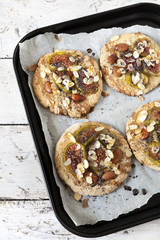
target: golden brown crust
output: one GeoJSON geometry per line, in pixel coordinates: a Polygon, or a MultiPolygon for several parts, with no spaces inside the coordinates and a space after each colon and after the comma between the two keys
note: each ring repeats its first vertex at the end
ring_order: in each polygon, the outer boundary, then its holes
{"type": "Polygon", "coordinates": [[[110,73],[110,69],[112,69],[112,65],[108,62],[108,57],[112,54],[113,48],[116,44],[122,43],[126,43],[132,46],[135,41],[140,38],[146,38],[150,40],[153,47],[156,51],[160,53],[160,47],[151,39],[147,36],[139,32],[135,33],[126,33],[121,35],[118,39],[114,41],[110,40],[107,44],[103,46],[101,50],[100,63],[102,71],[103,76],[108,85],[112,88],[121,93],[131,96],[138,96],[144,94],[145,94],[158,86],[160,82],[160,76],[150,76],[149,80],[149,84],[147,86],[144,90],[141,90],[130,85],[125,81],[125,77],[124,73],[121,77],[116,77],[113,73],[109,74],[110,73]]]}
{"type": "Polygon", "coordinates": [[[128,121],[126,128],[126,132],[128,141],[133,152],[135,156],[141,163],[146,165],[146,166],[156,170],[160,171],[160,165],[157,165],[155,162],[151,161],[151,159],[147,153],[148,143],[144,140],[140,140],[139,138],[135,138],[134,130],[131,130],[132,126],[131,128],[132,125],[137,125],[137,119],[138,115],[142,110],[146,110],[147,112],[154,107],[155,107],[155,102],[160,104],[160,101],[155,101],[143,105],[139,107],[134,111],[132,115],[128,121]]]}
{"type": "Polygon", "coordinates": [[[52,53],[48,54],[47,54],[41,57],[38,63],[38,66],[35,72],[33,80],[33,86],[34,92],[39,101],[45,108],[49,108],[51,112],[52,112],[58,115],[59,114],[67,115],[71,117],[78,118],[85,115],[90,112],[90,111],[95,105],[98,101],[101,95],[102,89],[102,80],[100,74],[99,68],[97,62],[90,57],[86,55],[83,55],[82,52],[78,51],[70,50],[58,50],[55,52],[59,52],[65,51],[65,53],[72,54],[72,56],[75,56],[80,55],[78,56],[82,58],[81,65],[83,67],[94,67],[95,70],[99,78],[97,91],[92,93],[86,94],[86,98],[84,101],[80,102],[74,102],[71,98],[71,96],[69,96],[69,100],[70,100],[69,106],[65,104],[66,100],[67,97],[68,99],[68,93],[66,93],[62,91],[61,92],[57,94],[57,92],[49,93],[45,91],[45,82],[41,75],[41,72],[48,72],[49,70],[49,65],[47,61],[47,57],[52,53]]]}
{"type": "Polygon", "coordinates": [[[55,162],[56,168],[61,179],[63,179],[66,184],[71,187],[71,188],[74,192],[78,192],[79,194],[86,195],[98,196],[110,193],[111,192],[119,186],[121,185],[128,175],[130,171],[131,165],[131,157],[127,157],[126,154],[130,153],[130,150],[128,145],[126,141],[122,135],[116,130],[109,126],[105,124],[97,122],[86,122],[84,123],[79,123],[69,127],[59,140],[56,146],[55,157],[55,162]],[[82,182],[78,182],[74,176],[68,171],[64,165],[64,151],[66,147],[71,141],[69,137],[68,138],[68,133],[74,134],[75,132],[86,125],[95,126],[99,126],[103,127],[107,130],[108,130],[116,136],[119,142],[118,148],[123,152],[123,156],[120,163],[120,169],[121,173],[114,179],[106,181],[103,182],[101,186],[98,185],[92,186],[86,183],[86,181],[82,182]]]}

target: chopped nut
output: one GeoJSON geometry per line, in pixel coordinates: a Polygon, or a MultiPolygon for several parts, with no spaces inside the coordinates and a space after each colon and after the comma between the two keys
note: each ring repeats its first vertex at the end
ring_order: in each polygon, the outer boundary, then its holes
{"type": "Polygon", "coordinates": [[[143,130],[139,128],[140,129],[136,129],[135,132],[135,134],[138,134],[143,130]]]}
{"type": "Polygon", "coordinates": [[[93,81],[96,82],[100,81],[99,80],[99,76],[97,75],[95,76],[93,81]]]}
{"type": "Polygon", "coordinates": [[[35,71],[38,66],[37,64],[33,64],[29,66],[28,69],[30,71],[35,71]]]}
{"type": "Polygon", "coordinates": [[[102,91],[102,96],[106,97],[110,95],[107,91],[102,91]]]}
{"type": "Polygon", "coordinates": [[[57,41],[61,41],[62,39],[62,37],[56,34],[54,36],[57,41]]]}
{"type": "Polygon", "coordinates": [[[86,170],[89,166],[89,164],[87,160],[85,159],[83,162],[84,167],[86,170]]]}
{"type": "Polygon", "coordinates": [[[106,150],[106,153],[108,157],[112,159],[113,157],[114,159],[114,155],[112,151],[110,150],[106,150]]]}
{"type": "Polygon", "coordinates": [[[77,201],[79,201],[82,197],[83,196],[78,193],[74,193],[74,199],[77,201]]]}
{"type": "Polygon", "coordinates": [[[68,137],[69,137],[71,142],[76,142],[76,140],[72,134],[70,133],[68,133],[68,137]]]}
{"type": "Polygon", "coordinates": [[[65,166],[69,166],[71,163],[71,159],[69,157],[64,163],[65,166]]]}
{"type": "Polygon", "coordinates": [[[101,131],[105,128],[103,127],[99,127],[95,128],[95,130],[96,132],[101,131]]]}
{"type": "Polygon", "coordinates": [[[152,132],[154,130],[154,126],[150,124],[151,125],[147,126],[147,132],[152,132]]]}
{"type": "Polygon", "coordinates": [[[126,151],[126,156],[129,157],[133,156],[132,155],[132,152],[129,150],[126,151]]]}
{"type": "Polygon", "coordinates": [[[139,57],[139,53],[136,51],[133,52],[133,57],[137,59],[139,57]]]}
{"type": "Polygon", "coordinates": [[[88,207],[88,199],[86,198],[87,199],[83,199],[82,204],[83,208],[84,208],[88,207]]]}
{"type": "Polygon", "coordinates": [[[79,75],[77,71],[73,71],[73,75],[77,78],[79,78],[79,75]]]}
{"type": "Polygon", "coordinates": [[[94,144],[95,149],[101,148],[100,147],[100,142],[98,141],[97,140],[94,144]]]}
{"type": "Polygon", "coordinates": [[[70,56],[72,57],[69,57],[69,59],[71,62],[75,62],[75,61],[74,57],[70,56]]]}
{"type": "Polygon", "coordinates": [[[54,113],[57,115],[59,115],[60,111],[59,107],[55,106],[54,109],[54,113]]]}
{"type": "Polygon", "coordinates": [[[144,97],[140,96],[138,96],[138,98],[140,101],[144,101],[144,97]]]}
{"type": "Polygon", "coordinates": [[[135,125],[130,125],[130,129],[133,130],[137,128],[139,126],[135,125]]]}
{"type": "Polygon", "coordinates": [[[138,96],[143,94],[142,90],[139,90],[136,95],[138,96]]]}
{"type": "Polygon", "coordinates": [[[58,67],[58,69],[56,70],[60,71],[64,71],[64,67],[58,67]]]}
{"type": "Polygon", "coordinates": [[[66,70],[73,71],[77,71],[81,69],[81,66],[77,65],[75,65],[68,67],[68,69],[66,70]]]}
{"type": "Polygon", "coordinates": [[[40,74],[42,78],[45,78],[46,76],[46,74],[43,70],[40,74]]]}
{"type": "Polygon", "coordinates": [[[137,120],[137,122],[144,122],[147,117],[148,114],[146,110],[142,110],[138,115],[137,120]]]}
{"type": "Polygon", "coordinates": [[[160,102],[155,102],[155,107],[160,107],[160,102]]]}
{"type": "Polygon", "coordinates": [[[111,42],[115,41],[119,39],[119,35],[117,35],[113,36],[110,40],[111,42]]]}
{"type": "Polygon", "coordinates": [[[138,83],[138,87],[142,90],[146,89],[145,88],[145,87],[142,83],[138,83]]]}
{"type": "Polygon", "coordinates": [[[92,178],[92,176],[88,176],[87,175],[86,180],[88,184],[92,184],[93,183],[92,178]]]}

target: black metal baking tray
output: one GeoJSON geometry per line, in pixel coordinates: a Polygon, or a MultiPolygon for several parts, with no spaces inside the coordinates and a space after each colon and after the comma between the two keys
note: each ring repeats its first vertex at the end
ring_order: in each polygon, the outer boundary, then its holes
{"type": "MultiPolygon", "coordinates": [[[[130,227],[155,219],[160,217],[160,193],[154,195],[146,205],[127,214],[121,215],[117,219],[110,221],[101,221],[93,225],[76,226],[65,211],[61,199],[59,189],[55,181],[52,170],[52,165],[44,135],[42,129],[41,122],[30,91],[29,86],[28,88],[27,74],[22,70],[19,57],[19,45],[17,45],[14,52],[13,61],[14,68],[17,79],[23,100],[30,125],[42,168],[49,194],[50,199],[55,213],[61,224],[69,231],[77,235],[85,237],[97,237],[109,234],[130,227]]],[[[137,24],[148,25],[156,28],[160,28],[160,5],[148,3],[141,3],[97,14],[86,17],[41,28],[31,32],[21,39],[22,42],[33,37],[46,32],[63,33],[70,33],[72,34],[82,32],[91,32],[101,28],[122,27],[126,27],[137,24]]]]}

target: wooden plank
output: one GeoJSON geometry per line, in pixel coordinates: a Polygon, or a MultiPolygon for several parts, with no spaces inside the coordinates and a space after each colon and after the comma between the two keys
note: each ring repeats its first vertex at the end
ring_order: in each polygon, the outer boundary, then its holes
{"type": "Polygon", "coordinates": [[[19,89],[14,72],[13,67],[12,60],[10,59],[0,59],[0,73],[1,71],[0,78],[0,87],[1,91],[0,102],[0,124],[27,124],[28,122],[22,101],[19,89]]]}
{"type": "MultiPolygon", "coordinates": [[[[19,40],[25,35],[35,29],[49,25],[89,15],[120,7],[134,3],[141,2],[137,0],[123,1],[98,0],[96,1],[91,0],[75,1],[71,0],[67,1],[61,0],[50,0],[32,1],[34,0],[24,1],[11,0],[3,1],[1,0],[0,3],[1,16],[0,27],[0,57],[13,57],[13,51],[19,40]]],[[[158,0],[153,0],[149,2],[158,3],[158,0]]]]}
{"type": "Polygon", "coordinates": [[[31,134],[29,126],[0,126],[0,147],[1,151],[0,158],[0,198],[13,199],[41,199],[48,198],[48,195],[45,186],[40,166],[33,140],[31,134]]]}
{"type": "MultiPolygon", "coordinates": [[[[0,239],[10,240],[8,239],[42,240],[46,239],[49,240],[59,240],[61,239],[79,240],[83,238],[81,238],[68,232],[58,221],[55,216],[51,208],[50,202],[48,201],[0,201],[0,239]]],[[[135,240],[140,239],[151,240],[158,240],[160,233],[160,220],[155,220],[148,223],[144,224],[116,233],[100,238],[102,240],[121,240],[119,239],[128,240],[135,240]]],[[[98,237],[94,240],[99,239],[98,237]]]]}

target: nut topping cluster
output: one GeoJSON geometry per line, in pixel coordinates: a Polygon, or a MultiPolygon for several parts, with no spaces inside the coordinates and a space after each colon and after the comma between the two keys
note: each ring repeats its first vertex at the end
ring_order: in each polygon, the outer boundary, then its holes
{"type": "Polygon", "coordinates": [[[147,111],[148,110],[141,110],[137,115],[136,120],[137,121],[130,125],[131,134],[135,136],[135,138],[141,141],[146,141],[147,145],[147,154],[149,155],[150,159],[156,161],[160,164],[160,102],[154,102],[154,104],[153,108],[147,111]]]}
{"type": "Polygon", "coordinates": [[[118,148],[118,141],[114,135],[103,127],[101,126],[92,126],[86,125],[73,135],[68,132],[68,136],[71,142],[66,148],[64,156],[64,164],[68,171],[72,172],[73,175],[80,181],[86,181],[86,183],[92,186],[96,184],[102,184],[104,181],[113,179],[117,177],[121,172],[119,163],[122,159],[123,155],[122,151],[118,148]]]}
{"type": "Polygon", "coordinates": [[[96,91],[97,89],[97,84],[99,80],[99,74],[98,76],[93,67],[85,68],[84,68],[79,64],[81,64],[81,60],[79,56],[78,55],[72,56],[71,54],[63,52],[56,52],[52,54],[47,58],[48,64],[49,66],[43,69],[42,67],[42,70],[40,74],[44,81],[45,91],[51,94],[53,93],[55,94],[59,94],[62,92],[66,93],[66,95],[69,99],[68,103],[69,104],[65,103],[66,107],[68,107],[71,101],[77,102],[81,102],[85,100],[86,98],[86,94],[88,94],[96,91]]]}
{"type": "Polygon", "coordinates": [[[135,42],[132,47],[130,44],[124,43],[120,43],[111,48],[112,54],[108,57],[108,61],[112,66],[113,67],[109,70],[109,74],[113,73],[116,77],[120,77],[124,75],[125,75],[125,81],[133,87],[134,87],[141,90],[139,91],[143,91],[147,86],[149,82],[149,76],[155,75],[159,75],[160,73],[160,59],[159,54],[153,47],[148,38],[142,38],[135,41],[135,42]]]}

